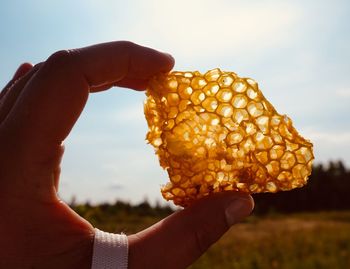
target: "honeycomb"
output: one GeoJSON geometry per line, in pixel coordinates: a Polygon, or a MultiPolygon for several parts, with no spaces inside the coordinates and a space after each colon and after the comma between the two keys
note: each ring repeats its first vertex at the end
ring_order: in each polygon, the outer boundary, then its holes
{"type": "Polygon", "coordinates": [[[162,167],[167,170],[170,180],[161,190],[163,197],[167,200],[172,200],[177,205],[186,207],[194,201],[209,194],[223,191],[232,190],[248,193],[273,192],[290,190],[305,185],[312,168],[313,154],[312,143],[300,136],[293,126],[290,118],[285,115],[278,114],[272,105],[266,100],[255,81],[249,78],[242,78],[231,72],[225,72],[215,68],[203,74],[197,71],[193,72],[174,72],[167,74],[160,74],[150,80],[149,86],[146,92],[147,98],[144,106],[144,110],[149,129],[146,139],[153,145],[162,167]]]}

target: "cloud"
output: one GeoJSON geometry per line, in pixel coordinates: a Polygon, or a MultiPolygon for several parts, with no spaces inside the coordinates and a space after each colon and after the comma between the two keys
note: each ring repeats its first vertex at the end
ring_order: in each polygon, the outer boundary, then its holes
{"type": "Polygon", "coordinates": [[[113,190],[113,191],[117,190],[121,190],[125,187],[121,184],[117,183],[113,183],[106,187],[108,190],[113,190]]]}
{"type": "Polygon", "coordinates": [[[148,15],[144,23],[135,24],[130,35],[147,42],[151,37],[156,35],[168,45],[173,46],[172,51],[177,50],[184,54],[189,54],[192,56],[199,56],[208,53],[222,54],[223,51],[233,51],[237,52],[251,50],[257,50],[284,43],[292,38],[289,30],[294,26],[301,14],[301,10],[295,3],[263,1],[265,3],[241,1],[188,1],[182,0],[174,2],[172,1],[159,1],[153,0],[144,2],[144,14],[148,15]]]}
{"type": "Polygon", "coordinates": [[[339,97],[346,98],[350,98],[350,89],[348,88],[344,88],[337,90],[336,93],[339,97]]]}
{"type": "Polygon", "coordinates": [[[346,165],[350,165],[349,150],[350,152],[350,131],[330,131],[310,130],[306,130],[303,134],[303,136],[309,139],[313,142],[314,146],[314,151],[316,159],[316,163],[327,163],[331,160],[337,160],[341,159],[346,165]]]}
{"type": "Polygon", "coordinates": [[[350,142],[350,131],[343,132],[341,131],[336,132],[318,131],[305,131],[305,136],[312,140],[313,141],[317,141],[317,143],[321,145],[321,143],[331,144],[336,145],[344,145],[344,146],[348,145],[349,148],[350,142]]]}
{"type": "Polygon", "coordinates": [[[112,118],[114,120],[119,123],[136,124],[144,123],[145,119],[143,111],[143,105],[138,103],[137,104],[133,103],[130,103],[130,105],[119,108],[113,113],[112,118]]]}

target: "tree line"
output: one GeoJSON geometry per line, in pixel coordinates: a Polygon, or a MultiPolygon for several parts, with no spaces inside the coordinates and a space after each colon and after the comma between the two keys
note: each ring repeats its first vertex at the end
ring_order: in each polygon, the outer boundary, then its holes
{"type": "MultiPolygon", "coordinates": [[[[305,187],[283,192],[254,194],[255,206],[255,214],[264,214],[274,212],[287,213],[313,211],[350,210],[350,171],[345,166],[342,161],[330,161],[327,165],[319,164],[314,166],[310,177],[308,183],[305,187]]],[[[138,205],[133,205],[128,202],[118,201],[114,203],[104,203],[99,205],[93,206],[89,203],[77,205],[73,201],[70,206],[81,215],[85,216],[93,212],[96,216],[105,214],[113,216],[128,215],[141,216],[164,217],[175,211],[168,205],[163,205],[157,204],[153,207],[146,199],[138,205]]]]}
{"type": "Polygon", "coordinates": [[[269,212],[284,212],[319,211],[342,210],[350,209],[350,171],[345,166],[342,161],[330,162],[326,165],[319,164],[313,167],[312,173],[308,180],[308,184],[304,187],[285,192],[280,192],[273,194],[269,193],[261,194],[255,194],[254,197],[256,205],[255,210],[256,213],[261,214],[269,212]]]}

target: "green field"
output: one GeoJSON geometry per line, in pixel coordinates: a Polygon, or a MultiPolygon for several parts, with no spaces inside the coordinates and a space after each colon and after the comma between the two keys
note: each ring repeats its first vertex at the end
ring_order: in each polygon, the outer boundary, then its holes
{"type": "MultiPolygon", "coordinates": [[[[246,269],[272,269],[276,268],[291,269],[325,269],[350,268],[350,211],[337,212],[305,213],[283,215],[279,214],[271,214],[263,216],[252,216],[245,222],[235,226],[213,246],[195,263],[189,268],[194,269],[223,269],[227,268],[246,269]]],[[[113,232],[124,232],[128,234],[136,232],[149,226],[171,212],[164,209],[155,210],[146,206],[135,208],[125,208],[121,206],[104,206],[86,208],[86,206],[75,207],[76,211],[87,219],[98,228],[113,232]]]]}
{"type": "Polygon", "coordinates": [[[191,269],[207,268],[218,269],[220,268],[255,269],[281,268],[286,269],[324,269],[350,268],[350,212],[342,213],[322,213],[287,215],[271,216],[262,218],[252,217],[245,223],[240,224],[234,227],[215,245],[192,266],[191,269]]]}

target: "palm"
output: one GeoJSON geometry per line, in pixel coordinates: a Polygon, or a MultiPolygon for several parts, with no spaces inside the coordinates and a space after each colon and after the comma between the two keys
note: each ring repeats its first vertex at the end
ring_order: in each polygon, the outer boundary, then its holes
{"type": "MultiPolygon", "coordinates": [[[[24,86],[30,87],[30,83],[20,83],[32,76],[35,72],[31,71],[15,83],[7,94],[0,99],[0,119],[2,119],[0,130],[0,161],[1,180],[2,186],[0,193],[0,220],[7,220],[0,223],[1,230],[5,232],[0,243],[0,248],[2,252],[0,262],[0,268],[11,266],[11,268],[29,268],[34,264],[40,268],[78,268],[78,264],[82,268],[89,268],[93,239],[93,228],[88,222],[80,217],[58,198],[56,194],[59,175],[59,163],[62,151],[60,147],[45,148],[33,147],[26,147],[21,142],[26,142],[16,136],[7,120],[11,117],[11,112],[24,86]]],[[[28,69],[31,67],[27,65],[21,69],[28,69]]]]}

